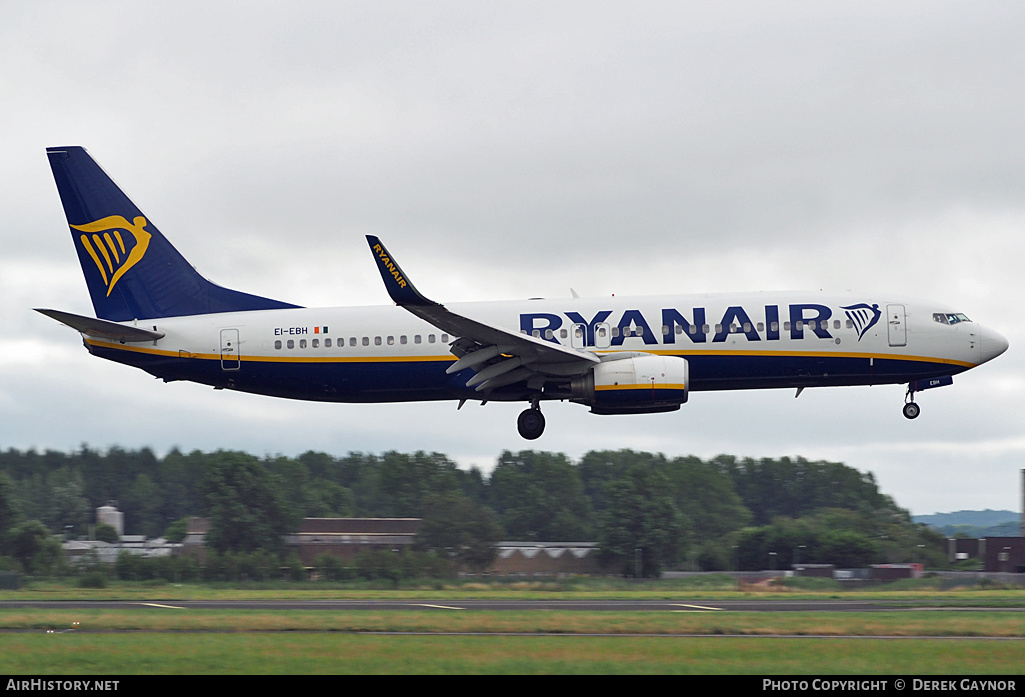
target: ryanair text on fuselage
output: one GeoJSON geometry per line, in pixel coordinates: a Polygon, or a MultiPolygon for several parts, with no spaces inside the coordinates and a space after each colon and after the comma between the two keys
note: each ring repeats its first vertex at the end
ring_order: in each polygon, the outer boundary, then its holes
{"type": "MultiPolygon", "coordinates": [[[[766,305],[758,321],[752,320],[751,314],[742,306],[729,306],[714,326],[707,323],[707,310],[703,307],[693,307],[688,317],[676,308],[661,309],[659,331],[653,331],[650,321],[637,309],[624,310],[614,325],[610,321],[614,310],[602,310],[589,319],[574,311],[565,311],[562,315],[542,312],[520,313],[520,330],[550,341],[557,341],[556,334],[565,324],[582,325],[586,328],[586,346],[596,346],[596,329],[602,325],[614,327],[609,342],[611,346],[621,346],[629,335],[639,337],[647,344],[666,344],[675,344],[677,335],[684,336],[694,343],[723,343],[731,336],[742,334],[750,341],[767,341],[779,340],[786,335],[792,340],[803,340],[807,329],[819,339],[834,339],[828,327],[833,315],[831,307],[816,303],[793,303],[785,308],[785,318],[781,323],[781,309],[779,305],[766,305]]],[[[858,333],[859,341],[878,321],[881,313],[876,304],[862,304],[841,307],[846,312],[848,324],[858,333]]]]}

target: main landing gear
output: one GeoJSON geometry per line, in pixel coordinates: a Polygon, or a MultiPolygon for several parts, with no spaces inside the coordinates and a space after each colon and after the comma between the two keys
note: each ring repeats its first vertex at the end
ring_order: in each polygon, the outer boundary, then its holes
{"type": "Polygon", "coordinates": [[[531,407],[520,413],[517,422],[518,431],[520,436],[528,440],[534,440],[540,437],[544,431],[545,427],[545,419],[539,407],[539,399],[535,398],[531,400],[531,407]]]}
{"type": "Polygon", "coordinates": [[[906,398],[906,401],[903,407],[903,415],[908,419],[914,419],[919,416],[921,411],[919,406],[914,401],[914,390],[909,382],[906,398]]]}

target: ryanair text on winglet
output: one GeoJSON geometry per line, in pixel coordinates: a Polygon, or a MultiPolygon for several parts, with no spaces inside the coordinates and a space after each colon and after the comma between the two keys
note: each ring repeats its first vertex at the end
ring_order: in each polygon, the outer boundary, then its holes
{"type": "Polygon", "coordinates": [[[377,253],[381,263],[391,274],[395,279],[396,283],[403,289],[408,284],[398,269],[391,261],[380,244],[374,244],[373,250],[377,253]]]}

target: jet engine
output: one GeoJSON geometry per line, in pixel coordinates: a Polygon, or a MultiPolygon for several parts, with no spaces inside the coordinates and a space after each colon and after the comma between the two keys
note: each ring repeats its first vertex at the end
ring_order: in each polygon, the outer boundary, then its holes
{"type": "Polygon", "coordinates": [[[688,399],[689,371],[688,361],[681,357],[636,353],[626,354],[608,354],[587,374],[573,378],[571,385],[572,401],[590,406],[592,413],[603,415],[653,413],[677,410],[688,399]]]}

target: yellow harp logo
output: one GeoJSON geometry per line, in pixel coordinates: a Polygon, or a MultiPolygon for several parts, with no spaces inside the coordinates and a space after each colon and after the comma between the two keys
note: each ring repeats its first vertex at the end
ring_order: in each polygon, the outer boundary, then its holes
{"type": "Polygon", "coordinates": [[[131,224],[122,216],[115,215],[106,217],[93,222],[80,225],[71,225],[73,229],[89,234],[82,234],[79,238],[84,248],[96,265],[107,288],[108,297],[119,279],[144,256],[152,235],[143,229],[147,224],[145,217],[137,216],[131,224]],[[132,234],[135,243],[126,244],[122,231],[132,234]]]}

